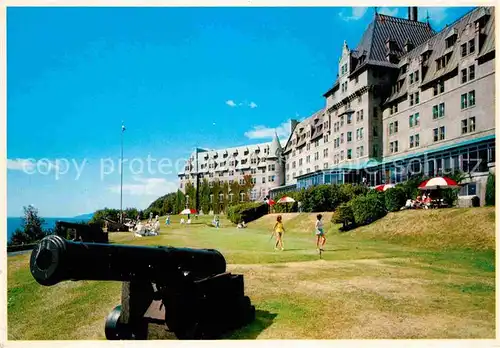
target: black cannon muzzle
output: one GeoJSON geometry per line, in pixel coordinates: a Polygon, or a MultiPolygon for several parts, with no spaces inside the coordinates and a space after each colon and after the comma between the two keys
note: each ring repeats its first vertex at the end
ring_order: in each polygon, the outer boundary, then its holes
{"type": "Polygon", "coordinates": [[[226,272],[226,262],[222,254],[216,250],[208,249],[175,248],[166,246],[150,247],[77,242],[68,241],[58,236],[52,235],[41,240],[32,252],[30,262],[30,269],[33,276],[39,284],[49,286],[67,280],[101,280],[118,281],[147,280],[153,282],[178,277],[188,276],[195,279],[200,279],[226,272]]]}

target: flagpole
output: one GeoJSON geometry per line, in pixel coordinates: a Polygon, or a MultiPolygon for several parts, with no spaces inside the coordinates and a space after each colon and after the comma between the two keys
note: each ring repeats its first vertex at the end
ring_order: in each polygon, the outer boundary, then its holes
{"type": "Polygon", "coordinates": [[[120,173],[121,178],[120,187],[120,223],[123,223],[123,135],[125,127],[124,126],[122,121],[121,138],[121,154],[120,173]]]}

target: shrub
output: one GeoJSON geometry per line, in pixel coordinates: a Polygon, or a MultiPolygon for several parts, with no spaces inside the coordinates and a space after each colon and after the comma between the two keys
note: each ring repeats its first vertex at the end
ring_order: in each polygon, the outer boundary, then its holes
{"type": "Polygon", "coordinates": [[[382,200],[383,195],[376,193],[372,193],[365,196],[360,196],[356,197],[350,201],[349,205],[352,210],[354,218],[354,222],[358,225],[362,225],[370,223],[377,220],[382,217],[386,215],[387,211],[383,199],[382,200]]]}
{"type": "Polygon", "coordinates": [[[491,173],[490,173],[487,180],[485,198],[485,204],[488,206],[494,206],[495,204],[495,176],[491,173]]]}
{"type": "Polygon", "coordinates": [[[244,203],[232,206],[228,208],[228,212],[227,216],[231,222],[236,224],[242,222],[240,221],[245,221],[245,223],[255,220],[268,213],[268,204],[261,202],[252,202],[250,203],[244,203]]]}
{"type": "Polygon", "coordinates": [[[354,217],[352,209],[350,205],[346,203],[342,203],[335,211],[332,217],[331,222],[334,223],[339,224],[341,223],[344,229],[349,225],[353,223],[354,223],[354,217]]]}
{"type": "Polygon", "coordinates": [[[392,212],[400,210],[400,208],[404,206],[406,201],[406,194],[405,190],[401,187],[395,187],[389,189],[384,193],[385,199],[385,206],[387,210],[392,212]]]}

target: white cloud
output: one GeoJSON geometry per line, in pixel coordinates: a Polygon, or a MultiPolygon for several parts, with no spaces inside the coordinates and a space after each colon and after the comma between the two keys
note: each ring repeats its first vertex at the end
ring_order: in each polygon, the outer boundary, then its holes
{"type": "Polygon", "coordinates": [[[389,16],[396,17],[398,14],[398,10],[397,8],[393,8],[391,9],[387,7],[383,7],[383,8],[378,9],[378,13],[381,14],[389,16]]]}
{"type": "Polygon", "coordinates": [[[245,136],[250,139],[261,139],[272,138],[277,134],[279,138],[288,138],[291,132],[290,128],[291,124],[289,119],[277,127],[276,128],[272,128],[262,125],[256,126],[251,130],[244,133],[245,136]]]}
{"type": "MultiPolygon", "coordinates": [[[[145,178],[135,177],[133,179],[135,183],[123,185],[123,192],[131,195],[140,196],[156,196],[158,197],[168,193],[176,191],[178,188],[178,184],[175,182],[166,180],[165,178],[145,178]]],[[[116,193],[120,193],[120,185],[109,186],[109,190],[116,193]]]]}
{"type": "Polygon", "coordinates": [[[15,159],[7,159],[7,169],[10,170],[23,171],[31,174],[37,172],[35,171],[47,173],[53,170],[58,170],[59,168],[55,161],[52,161],[48,159],[38,159],[40,160],[32,159],[26,159],[19,158],[15,159]]]}
{"type": "Polygon", "coordinates": [[[235,107],[236,105],[236,103],[232,100],[228,100],[227,99],[226,104],[231,107],[235,107]]]}
{"type": "Polygon", "coordinates": [[[7,159],[7,169],[10,170],[19,170],[24,171],[33,169],[35,165],[35,163],[29,160],[23,159],[7,159]]]}
{"type": "Polygon", "coordinates": [[[367,7],[352,7],[350,11],[351,11],[351,14],[349,15],[344,14],[342,11],[339,14],[340,17],[345,21],[358,20],[362,18],[364,16],[368,9],[367,7]]]}
{"type": "Polygon", "coordinates": [[[258,107],[258,105],[254,102],[253,101],[249,103],[245,102],[241,102],[237,103],[233,100],[227,100],[226,103],[228,106],[232,107],[247,106],[253,109],[258,107]]]}

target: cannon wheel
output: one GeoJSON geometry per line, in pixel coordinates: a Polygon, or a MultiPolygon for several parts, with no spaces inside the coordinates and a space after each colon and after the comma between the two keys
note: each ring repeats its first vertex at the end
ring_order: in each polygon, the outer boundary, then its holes
{"type": "Polygon", "coordinates": [[[116,340],[125,339],[124,335],[125,331],[123,327],[119,320],[121,315],[121,305],[118,305],[113,309],[107,317],[105,323],[105,335],[107,340],[116,340]]]}

